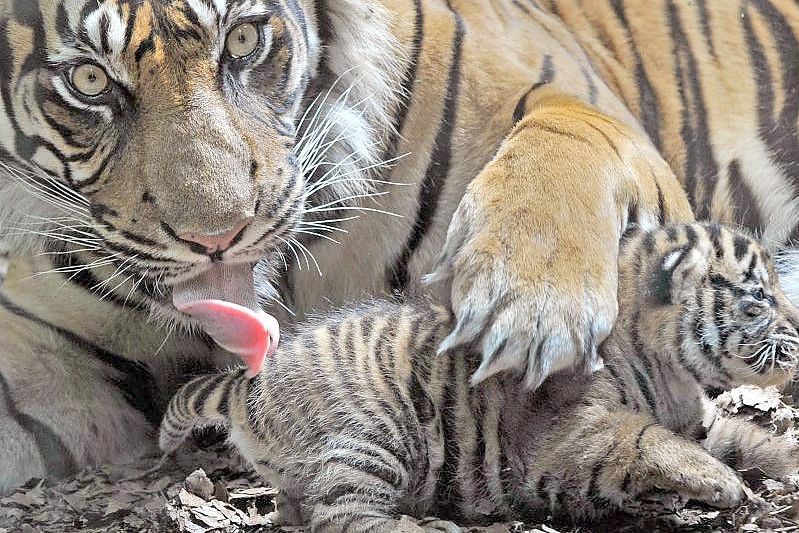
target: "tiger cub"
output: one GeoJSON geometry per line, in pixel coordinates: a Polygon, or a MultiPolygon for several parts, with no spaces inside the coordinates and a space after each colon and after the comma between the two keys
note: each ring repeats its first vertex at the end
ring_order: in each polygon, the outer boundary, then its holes
{"type": "MultiPolygon", "coordinates": [[[[275,519],[287,525],[310,521],[312,531],[387,532],[400,528],[398,514],[444,516],[480,523],[532,510],[545,510],[578,518],[595,517],[653,489],[670,490],[719,507],[735,506],[745,498],[745,487],[738,473],[718,459],[735,457],[739,469],[757,468],[771,476],[785,476],[799,467],[789,444],[746,422],[721,418],[702,436],[704,389],[726,389],[744,383],[779,384],[790,378],[796,365],[798,311],[790,305],[779,288],[771,259],[759,244],[748,237],[717,225],[689,224],[631,234],[625,240],[620,261],[620,315],[614,330],[600,348],[605,367],[590,376],[580,369],[552,375],[535,393],[518,386],[518,376],[499,375],[473,388],[469,378],[481,362],[479,354],[466,351],[435,356],[436,348],[453,325],[448,311],[439,306],[378,303],[335,314],[305,328],[285,343],[254,380],[239,370],[198,378],[183,387],[170,403],[159,434],[163,451],[173,451],[194,427],[216,424],[229,428],[229,440],[266,480],[283,490],[275,519]]],[[[428,518],[411,527],[423,531],[459,531],[451,522],[428,518]]]]}

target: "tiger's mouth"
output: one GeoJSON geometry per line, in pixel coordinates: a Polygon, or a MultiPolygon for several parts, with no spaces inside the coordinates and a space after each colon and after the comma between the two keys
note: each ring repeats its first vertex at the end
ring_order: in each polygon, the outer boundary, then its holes
{"type": "Polygon", "coordinates": [[[279,341],[279,327],[276,319],[259,308],[255,290],[252,264],[233,264],[215,263],[206,271],[195,277],[177,284],[173,287],[172,300],[176,309],[197,321],[205,332],[221,347],[242,359],[248,370],[248,376],[252,377],[260,372],[265,357],[273,353],[279,341]]]}

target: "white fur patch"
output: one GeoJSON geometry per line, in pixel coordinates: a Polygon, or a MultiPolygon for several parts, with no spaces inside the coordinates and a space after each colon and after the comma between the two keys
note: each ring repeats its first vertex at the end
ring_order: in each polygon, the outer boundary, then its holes
{"type": "Polygon", "coordinates": [[[88,35],[95,46],[100,50],[104,32],[101,23],[104,18],[108,21],[108,31],[104,33],[112,54],[117,55],[124,49],[126,42],[126,25],[116,3],[106,3],[100,5],[97,9],[86,17],[84,23],[88,35]]]}
{"type": "Polygon", "coordinates": [[[663,270],[669,270],[673,269],[679,260],[683,255],[683,250],[677,250],[667,255],[663,262],[662,266],[663,270]]]}
{"type": "Polygon", "coordinates": [[[215,5],[218,12],[221,16],[225,15],[227,11],[227,4],[226,0],[213,0],[214,5],[215,5]]]}
{"type": "Polygon", "coordinates": [[[188,5],[194,12],[201,24],[207,27],[213,27],[216,23],[216,13],[207,3],[202,0],[188,0],[188,5]]]}
{"type": "Polygon", "coordinates": [[[7,273],[9,264],[9,257],[10,251],[4,243],[0,240],[0,285],[2,285],[4,279],[7,273]]]}
{"type": "Polygon", "coordinates": [[[393,132],[393,117],[400,100],[404,53],[402,47],[390,30],[388,15],[377,5],[348,0],[328,4],[327,18],[331,31],[331,41],[326,43],[327,67],[339,78],[312,103],[299,127],[301,138],[297,147],[297,155],[306,177],[323,172],[326,176],[326,187],[314,190],[324,202],[338,198],[359,197],[373,190],[369,180],[385,151],[385,143],[393,132]]]}

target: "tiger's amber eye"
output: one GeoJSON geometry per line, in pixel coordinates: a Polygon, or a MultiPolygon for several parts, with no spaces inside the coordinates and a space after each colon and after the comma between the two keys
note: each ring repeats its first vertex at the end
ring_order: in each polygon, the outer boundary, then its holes
{"type": "Polygon", "coordinates": [[[229,54],[235,58],[242,58],[248,56],[258,47],[259,41],[259,34],[258,27],[252,23],[244,23],[235,27],[228,35],[226,41],[226,48],[229,54]]]}
{"type": "Polygon", "coordinates": [[[107,89],[109,85],[109,79],[102,67],[92,63],[85,63],[74,68],[71,77],[72,84],[76,90],[85,95],[91,97],[99,95],[107,89]]]}

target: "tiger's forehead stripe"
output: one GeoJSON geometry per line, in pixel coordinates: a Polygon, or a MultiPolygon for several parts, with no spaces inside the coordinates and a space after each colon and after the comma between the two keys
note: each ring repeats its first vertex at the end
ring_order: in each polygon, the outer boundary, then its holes
{"type": "Polygon", "coordinates": [[[119,55],[123,50],[125,45],[126,25],[126,18],[115,0],[108,0],[86,18],[83,23],[86,33],[96,49],[101,50],[104,54],[119,55]]]}
{"type": "MultiPolygon", "coordinates": [[[[39,6],[37,13],[45,23],[42,28],[57,28],[57,31],[47,32],[49,60],[54,63],[70,63],[88,57],[106,67],[125,85],[129,80],[129,75],[121,61],[123,56],[130,56],[138,62],[147,54],[156,65],[164,65],[169,46],[160,34],[162,30],[171,36],[178,33],[180,39],[193,38],[199,41],[205,33],[221,31],[238,18],[265,15],[270,11],[261,0],[253,0],[232,4],[224,0],[173,0],[169,1],[137,0],[86,0],[39,6]]],[[[292,24],[305,34],[305,20],[292,20],[292,24]]],[[[287,3],[279,2],[281,8],[287,7],[287,3]]],[[[286,9],[286,13],[294,13],[294,9],[286,9]]]]}
{"type": "Polygon", "coordinates": [[[133,14],[134,20],[132,33],[129,39],[128,49],[133,50],[136,54],[152,39],[154,18],[152,8],[149,3],[143,3],[135,9],[133,14]]]}
{"type": "Polygon", "coordinates": [[[165,9],[165,14],[170,21],[179,31],[184,32],[193,28],[195,24],[191,21],[190,21],[186,13],[186,5],[181,1],[179,7],[173,4],[165,9]]]}
{"type": "MultiPolygon", "coordinates": [[[[229,10],[225,1],[196,0],[175,0],[156,4],[148,0],[106,0],[102,2],[87,0],[81,7],[75,6],[65,15],[73,34],[84,38],[95,53],[100,56],[112,56],[114,60],[124,53],[140,62],[146,54],[157,65],[163,65],[166,60],[166,44],[159,34],[163,26],[176,30],[183,37],[201,38],[201,29],[216,28],[229,10]]],[[[258,3],[248,3],[243,7],[251,9],[258,3]]],[[[116,65],[114,71],[121,70],[121,65],[116,65]]],[[[61,44],[80,44],[67,42],[61,44]]],[[[104,57],[99,59],[111,60],[104,57]]]]}

